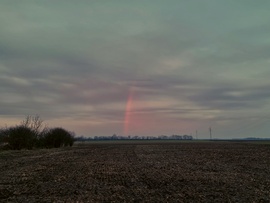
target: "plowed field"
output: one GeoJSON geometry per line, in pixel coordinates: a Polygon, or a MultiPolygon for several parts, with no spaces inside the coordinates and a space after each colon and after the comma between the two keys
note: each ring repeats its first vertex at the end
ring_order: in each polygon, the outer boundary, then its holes
{"type": "Polygon", "coordinates": [[[270,145],[259,144],[224,142],[191,142],[187,143],[175,142],[108,142],[100,144],[81,144],[70,148],[38,150],[6,151],[0,151],[0,202],[270,202],[270,145]]]}

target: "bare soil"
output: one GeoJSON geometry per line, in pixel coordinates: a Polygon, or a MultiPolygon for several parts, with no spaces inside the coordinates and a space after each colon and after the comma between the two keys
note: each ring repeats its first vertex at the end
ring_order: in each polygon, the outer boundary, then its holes
{"type": "Polygon", "coordinates": [[[176,142],[122,142],[108,142],[101,144],[80,144],[73,147],[54,149],[11,151],[0,151],[0,202],[270,202],[270,145],[259,144],[224,142],[190,142],[186,143],[176,142]]]}

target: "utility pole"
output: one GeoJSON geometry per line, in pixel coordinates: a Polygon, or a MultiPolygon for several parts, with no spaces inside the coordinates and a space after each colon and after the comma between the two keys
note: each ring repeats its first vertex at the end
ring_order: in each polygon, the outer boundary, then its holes
{"type": "Polygon", "coordinates": [[[210,126],[209,128],[210,136],[210,140],[212,140],[212,130],[210,126]]]}
{"type": "Polygon", "coordinates": [[[196,129],[196,138],[198,141],[198,133],[196,129]]]}

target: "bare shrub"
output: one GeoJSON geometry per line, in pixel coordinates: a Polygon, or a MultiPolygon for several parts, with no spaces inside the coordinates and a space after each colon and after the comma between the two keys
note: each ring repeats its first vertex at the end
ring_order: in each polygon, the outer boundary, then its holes
{"type": "Polygon", "coordinates": [[[72,146],[74,142],[74,137],[71,132],[68,132],[67,130],[57,127],[59,128],[54,128],[49,130],[44,136],[43,138],[44,140],[45,147],[50,148],[56,147],[54,148],[56,148],[64,146],[72,146]]]}
{"type": "Polygon", "coordinates": [[[43,122],[38,115],[34,116],[28,116],[17,126],[13,127],[7,127],[3,129],[0,129],[0,144],[9,146],[7,149],[11,149],[18,150],[22,149],[45,148],[50,148],[66,146],[73,146],[75,134],[66,130],[62,128],[57,128],[49,129],[43,122]]]}
{"type": "Polygon", "coordinates": [[[32,149],[35,145],[37,141],[36,134],[33,130],[27,127],[21,125],[19,126],[11,127],[4,130],[4,134],[7,136],[6,138],[11,149],[17,150],[26,149],[32,149]]]}

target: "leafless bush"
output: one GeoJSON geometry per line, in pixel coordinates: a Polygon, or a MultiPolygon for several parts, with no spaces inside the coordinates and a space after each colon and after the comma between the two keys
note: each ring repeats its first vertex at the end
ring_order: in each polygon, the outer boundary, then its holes
{"type": "Polygon", "coordinates": [[[18,126],[12,127],[7,127],[3,129],[0,129],[0,143],[8,143],[9,148],[17,150],[23,149],[44,148],[48,148],[66,146],[72,146],[74,142],[74,134],[62,128],[57,128],[49,129],[44,123],[38,115],[32,116],[28,115],[18,126]]]}

